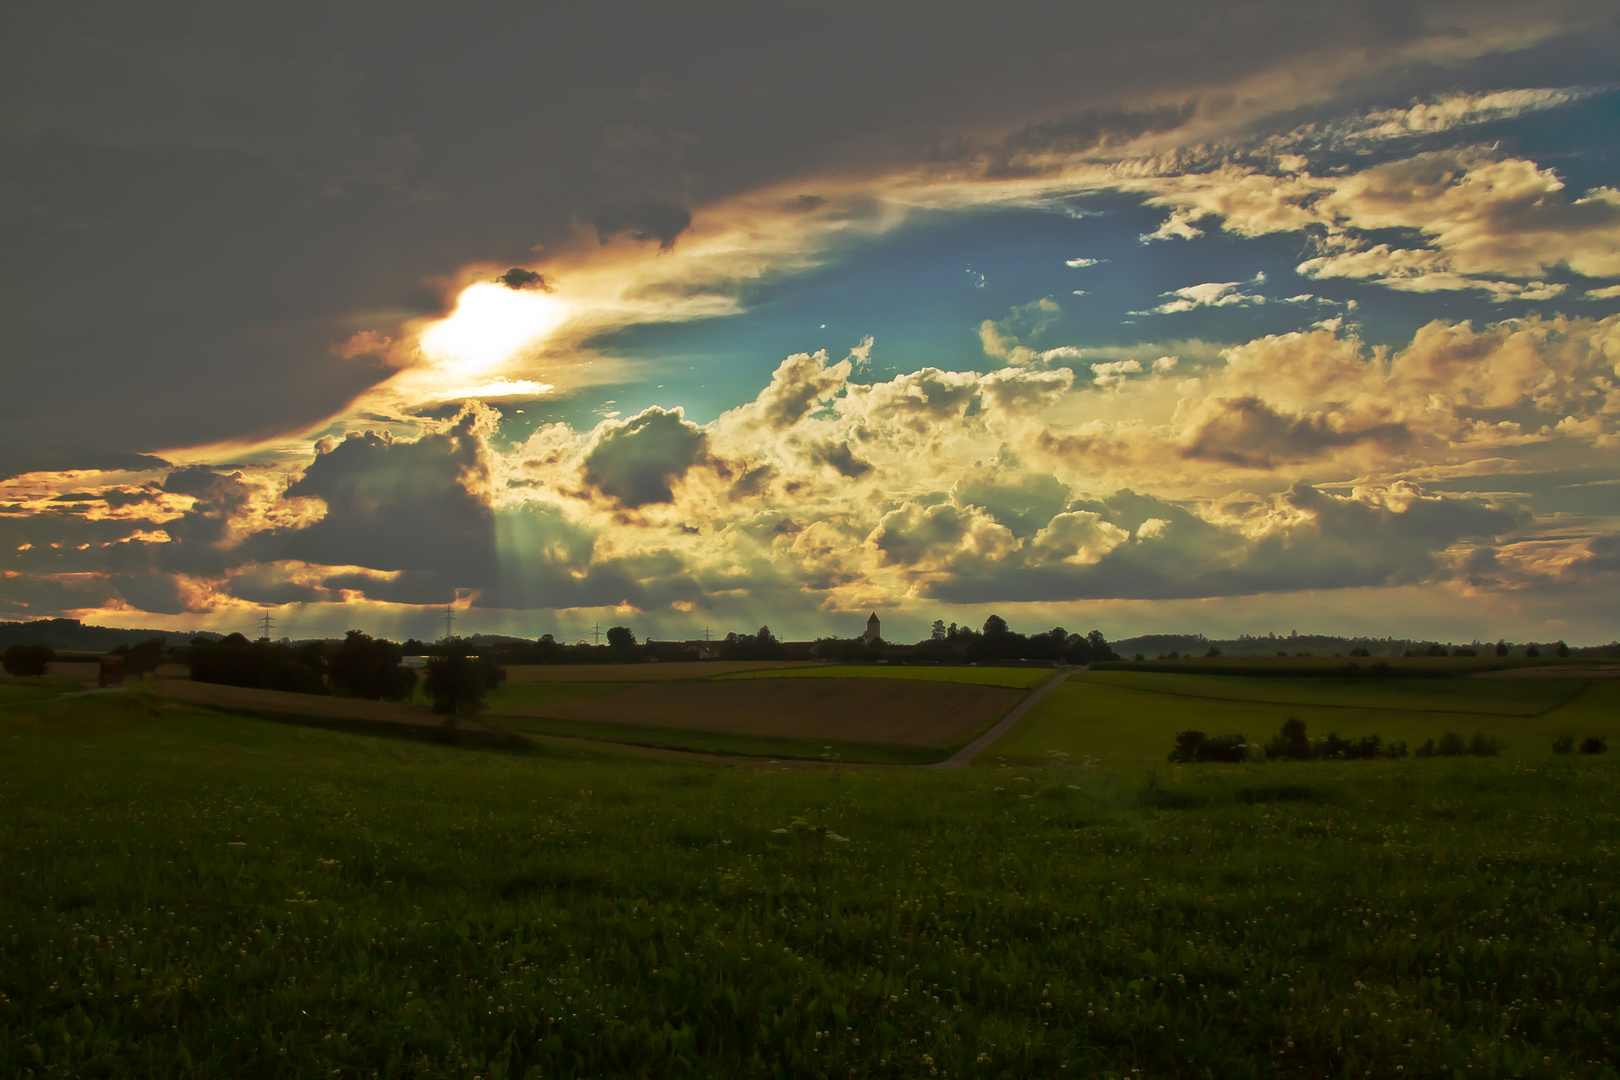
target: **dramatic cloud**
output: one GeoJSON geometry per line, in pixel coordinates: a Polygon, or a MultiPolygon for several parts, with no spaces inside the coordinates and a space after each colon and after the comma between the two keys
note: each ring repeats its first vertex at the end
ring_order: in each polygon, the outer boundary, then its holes
{"type": "Polygon", "coordinates": [[[674,496],[671,485],[707,456],[707,436],[699,427],[686,421],[681,409],[669,411],[654,407],[623,423],[603,424],[582,460],[583,483],[625,508],[633,509],[656,503],[672,503],[674,496]]]}
{"type": "Polygon", "coordinates": [[[233,24],[51,10],[8,39],[9,107],[0,125],[0,190],[14,220],[0,445],[0,612],[242,628],[270,607],[286,629],[432,632],[433,609],[454,604],[476,627],[525,634],[632,616],[643,636],[770,624],[788,635],[825,633],[874,608],[901,637],[948,606],[1065,622],[1079,601],[1136,620],[1291,609],[1380,618],[1389,596],[1452,625],[1520,610],[1602,632],[1620,517],[1610,495],[1620,457],[1620,177],[1602,150],[1618,21],[1603,4],[1261,4],[1243,18],[1174,0],[1110,8],[960,9],[637,11],[602,8],[398,21],[379,47],[375,19],[337,11],[313,23],[266,9],[233,24]]]}
{"type": "Polygon", "coordinates": [[[686,208],[654,200],[625,205],[616,204],[605,207],[593,216],[592,223],[602,243],[606,244],[618,234],[629,233],[638,241],[656,240],[662,249],[667,250],[673,247],[677,237],[691,226],[692,215],[686,208]]]}

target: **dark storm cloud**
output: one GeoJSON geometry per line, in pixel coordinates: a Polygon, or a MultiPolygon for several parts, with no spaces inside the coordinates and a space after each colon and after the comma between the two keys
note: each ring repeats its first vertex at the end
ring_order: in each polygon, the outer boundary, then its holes
{"type": "Polygon", "coordinates": [[[1409,443],[1413,435],[1403,423],[1384,423],[1357,429],[1343,430],[1331,428],[1321,417],[1284,416],[1256,396],[1218,400],[1214,403],[1215,411],[1191,435],[1181,451],[1183,457],[1222,462],[1242,467],[1267,469],[1318,458],[1337,448],[1370,443],[1388,451],[1409,443]]]}
{"type": "MultiPolygon", "coordinates": [[[[0,444],[0,481],[33,472],[54,472],[84,470],[145,472],[169,467],[169,463],[158,457],[143,454],[65,447],[14,445],[9,446],[0,444]]],[[[10,392],[17,392],[14,386],[10,392]]]]}
{"type": "Polygon", "coordinates": [[[686,208],[666,202],[647,200],[626,205],[613,203],[596,212],[591,219],[601,244],[606,244],[621,233],[628,233],[640,241],[657,240],[661,248],[667,250],[673,247],[677,237],[691,225],[692,215],[686,208]]]}
{"type": "Polygon", "coordinates": [[[425,436],[413,442],[394,441],[371,433],[347,439],[316,458],[286,493],[287,498],[314,497],[323,500],[328,510],[320,521],[278,540],[267,541],[260,550],[317,564],[363,566],[374,570],[445,574],[456,586],[475,587],[492,582],[495,564],[494,518],[480,486],[487,483],[487,449],[478,430],[482,414],[469,409],[445,433],[425,436]]]}
{"type": "Polygon", "coordinates": [[[855,456],[846,441],[837,443],[819,443],[812,446],[807,455],[809,461],[831,467],[844,477],[852,479],[857,478],[871,471],[872,467],[869,463],[855,456]]]}
{"type": "Polygon", "coordinates": [[[548,292],[554,291],[554,287],[544,275],[537,272],[514,266],[496,280],[511,289],[516,290],[530,289],[548,292]]]}
{"type": "MultiPolygon", "coordinates": [[[[1072,504],[1069,512],[1090,513],[1133,534],[1133,540],[1117,545],[1093,565],[1032,564],[1026,559],[953,560],[949,575],[927,585],[930,598],[957,603],[1115,599],[1179,599],[1415,583],[1449,573],[1442,553],[1462,540],[1495,540],[1524,525],[1525,515],[1461,497],[1418,497],[1399,508],[1329,495],[1301,482],[1285,493],[1283,504],[1308,516],[1309,525],[1251,539],[1234,529],[1210,522],[1174,503],[1124,490],[1106,499],[1072,504]]],[[[956,544],[964,533],[963,516],[951,506],[933,507],[900,546],[892,538],[880,537],[901,561],[920,562],[930,543],[956,544]]]]}
{"type": "Polygon", "coordinates": [[[918,1],[871,5],[800,3],[764,5],[457,5],[338,3],[121,5],[79,2],[24,6],[11,14],[0,47],[0,214],[8,241],[1,246],[0,441],[12,449],[61,440],[62,418],[72,417],[78,447],[124,452],[293,431],[332,415],[390,370],[364,355],[334,364],[330,347],[363,330],[393,336],[393,321],[442,309],[441,283],[472,262],[516,265],[573,241],[579,221],[669,245],[686,226],[688,209],[769,183],[831,171],[856,177],[914,165],[962,134],[1018,150],[1089,145],[1130,129],[1154,130],[1178,116],[1150,102],[1208,101],[1244,79],[1319,55],[1327,64],[1353,55],[1371,77],[1396,50],[1424,41],[1513,40],[1516,25],[1576,25],[1613,9],[1576,0],[1530,6],[1505,0],[1468,4],[1261,0],[1241,10],[1181,0],[1118,4],[1051,2],[943,7],[918,1]]]}
{"type": "Polygon", "coordinates": [[[649,504],[670,503],[674,496],[670,485],[707,456],[707,436],[700,427],[685,420],[680,409],[672,411],[652,407],[626,422],[603,424],[582,462],[582,482],[619,505],[631,510],[649,504]]]}

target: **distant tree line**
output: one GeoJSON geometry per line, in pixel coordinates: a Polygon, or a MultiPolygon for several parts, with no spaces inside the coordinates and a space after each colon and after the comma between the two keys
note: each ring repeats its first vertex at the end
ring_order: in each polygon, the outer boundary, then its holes
{"type": "MultiPolygon", "coordinates": [[[[716,642],[639,641],[630,626],[608,627],[605,644],[566,644],[548,633],[532,644],[504,642],[492,646],[494,654],[507,664],[601,664],[692,661],[708,658],[737,661],[816,659],[843,662],[939,663],[1034,662],[1087,664],[1095,661],[1120,659],[1099,630],[1085,635],[1071,634],[1062,627],[1027,635],[1013,631],[1000,615],[991,615],[980,629],[937,621],[929,638],[914,644],[900,644],[877,639],[824,637],[811,642],[784,643],[765,625],[753,633],[732,631],[716,642]]],[[[407,652],[431,652],[434,646],[413,639],[406,642],[407,652]]]]}
{"type": "Polygon", "coordinates": [[[505,681],[505,667],[488,651],[456,637],[430,645],[413,640],[403,645],[351,629],[340,643],[313,641],[290,644],[260,639],[254,642],[237,633],[215,642],[197,638],[186,651],[193,681],[313,694],[329,694],[373,700],[407,701],[420,689],[432,701],[434,711],[451,717],[476,712],[488,691],[505,681]],[[408,647],[414,655],[426,655],[425,676],[419,683],[417,672],[402,664],[408,647]]]}

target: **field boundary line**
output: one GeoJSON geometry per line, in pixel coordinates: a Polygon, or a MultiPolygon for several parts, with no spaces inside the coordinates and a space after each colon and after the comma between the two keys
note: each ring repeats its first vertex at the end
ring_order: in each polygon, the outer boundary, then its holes
{"type": "Polygon", "coordinates": [[[960,770],[968,768],[975,757],[1009,731],[1030,709],[1053,689],[1078,671],[1085,671],[1084,667],[1059,671],[1054,677],[1039,685],[1025,699],[1018,703],[999,721],[988,730],[943,762],[913,767],[934,770],[960,770]]]}
{"type": "Polygon", "coordinates": [[[1530,714],[1530,718],[1540,719],[1551,713],[1570,705],[1589,692],[1593,686],[1593,681],[1587,681],[1580,686],[1566,698],[1555,704],[1536,713],[1530,714]]]}

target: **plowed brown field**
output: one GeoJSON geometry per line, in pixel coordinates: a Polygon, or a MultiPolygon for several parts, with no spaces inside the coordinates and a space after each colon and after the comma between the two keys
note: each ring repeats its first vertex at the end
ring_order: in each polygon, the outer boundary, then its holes
{"type": "Polygon", "coordinates": [[[741,735],[830,740],[926,747],[950,747],[984,730],[1025,695],[1020,691],[997,687],[903,681],[830,679],[683,682],[635,686],[616,693],[569,702],[502,709],[504,715],[542,717],[644,727],[678,728],[741,735]]]}
{"type": "Polygon", "coordinates": [[[732,673],[765,669],[826,666],[816,661],[698,661],[688,662],[625,664],[510,665],[506,667],[507,680],[511,682],[567,681],[604,682],[664,682],[701,679],[732,673]]]}

